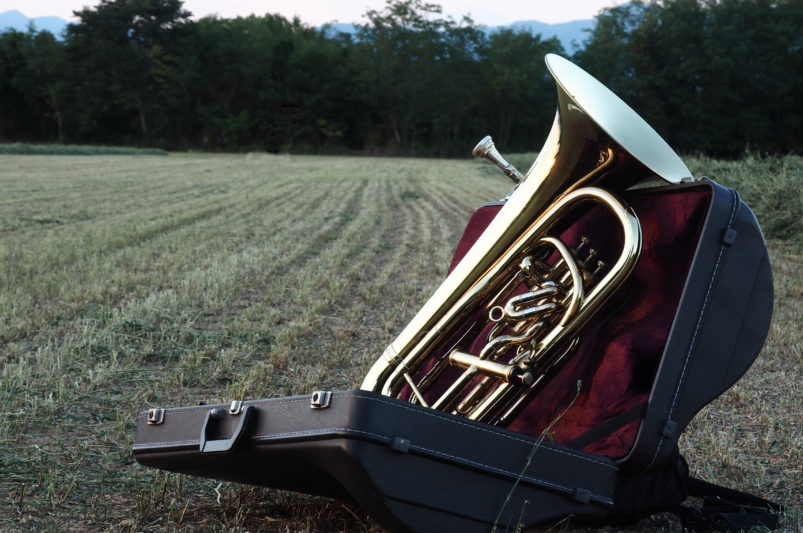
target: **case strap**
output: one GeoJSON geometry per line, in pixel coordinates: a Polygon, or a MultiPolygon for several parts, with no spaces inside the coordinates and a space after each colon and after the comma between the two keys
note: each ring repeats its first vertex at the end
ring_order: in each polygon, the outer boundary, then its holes
{"type": "Polygon", "coordinates": [[[582,449],[594,442],[611,434],[618,429],[638,419],[643,418],[647,408],[647,402],[644,402],[622,412],[578,437],[564,444],[577,449],[582,449]]]}
{"type": "Polygon", "coordinates": [[[690,476],[687,480],[688,495],[702,498],[702,506],[676,506],[669,511],[681,518],[684,530],[702,532],[708,531],[721,532],[733,532],[747,530],[752,527],[757,526],[773,529],[777,526],[778,517],[783,511],[782,506],[759,497],[701,480],[690,476]]]}

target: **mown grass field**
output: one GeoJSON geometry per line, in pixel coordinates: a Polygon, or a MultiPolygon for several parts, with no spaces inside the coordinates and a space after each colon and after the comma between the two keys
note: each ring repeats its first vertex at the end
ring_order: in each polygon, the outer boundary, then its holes
{"type": "Polygon", "coordinates": [[[8,144],[0,144],[0,155],[120,155],[167,155],[167,152],[161,149],[112,146],[61,144],[39,144],[12,143],[8,144]]]}
{"type": "MultiPolygon", "coordinates": [[[[308,393],[315,389],[344,389],[358,386],[364,373],[441,280],[469,213],[481,203],[504,195],[509,187],[503,175],[475,161],[248,155],[95,156],[87,157],[0,155],[0,531],[380,531],[359,509],[334,501],[157,472],[137,466],[131,455],[136,412],[148,408],[308,393]]],[[[698,415],[681,443],[694,471],[708,479],[783,502],[790,508],[783,524],[788,532],[801,529],[801,473],[803,441],[801,402],[801,206],[803,159],[791,157],[726,162],[690,157],[692,170],[736,187],[754,208],[768,233],[776,280],[776,305],[772,328],[763,354],[742,381],[698,415]]],[[[680,531],[679,522],[661,515],[627,531],[680,531]]],[[[557,530],[580,531],[564,524],[557,530]]]]}

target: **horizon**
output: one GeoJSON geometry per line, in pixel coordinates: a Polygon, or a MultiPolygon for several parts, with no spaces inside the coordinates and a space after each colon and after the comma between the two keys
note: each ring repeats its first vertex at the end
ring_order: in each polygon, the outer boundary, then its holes
{"type": "MultiPolygon", "coordinates": [[[[289,19],[297,17],[304,23],[315,27],[330,23],[359,24],[366,22],[364,15],[369,9],[380,10],[385,6],[384,0],[344,0],[334,5],[330,4],[321,5],[320,0],[297,0],[292,5],[274,0],[265,1],[253,0],[232,0],[223,5],[213,0],[185,0],[183,8],[192,13],[193,20],[215,15],[221,18],[234,18],[252,15],[279,14],[289,19]]],[[[447,0],[434,3],[443,7],[442,15],[459,21],[463,16],[470,16],[475,24],[487,26],[502,26],[522,21],[536,21],[548,24],[556,24],[594,18],[602,8],[623,4],[623,0],[575,0],[569,4],[557,5],[544,2],[523,2],[519,0],[499,0],[492,5],[476,0],[447,0]]],[[[71,0],[40,0],[34,5],[27,4],[22,7],[20,0],[0,0],[0,13],[17,10],[29,19],[52,16],[63,19],[70,23],[78,20],[72,13],[83,8],[96,6],[99,1],[71,0]]]]}

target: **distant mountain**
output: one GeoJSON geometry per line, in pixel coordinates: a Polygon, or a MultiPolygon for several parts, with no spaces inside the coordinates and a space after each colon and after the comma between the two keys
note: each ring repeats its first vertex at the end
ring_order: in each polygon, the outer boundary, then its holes
{"type": "Polygon", "coordinates": [[[586,19],[566,22],[562,23],[550,24],[534,20],[522,21],[517,21],[507,26],[500,26],[491,30],[506,29],[528,31],[534,34],[541,34],[543,39],[548,39],[552,37],[557,37],[566,51],[571,52],[576,48],[582,48],[582,43],[589,37],[588,32],[593,29],[595,23],[595,19],[586,19]]]}
{"type": "MultiPolygon", "coordinates": [[[[505,26],[491,26],[485,27],[486,32],[491,33],[498,30],[509,29],[520,31],[528,31],[534,34],[541,34],[542,38],[547,39],[557,37],[567,52],[575,51],[574,42],[579,48],[587,37],[587,31],[593,28],[595,20],[591,19],[586,19],[554,24],[550,24],[534,20],[517,21],[505,26]]],[[[37,31],[46,30],[60,37],[69,22],[57,16],[49,16],[29,18],[16,9],[0,13],[0,32],[10,29],[25,31],[31,22],[37,31]]],[[[327,26],[329,35],[333,36],[339,33],[356,34],[357,30],[355,24],[343,23],[332,23],[327,26]]]]}
{"type": "Polygon", "coordinates": [[[48,31],[56,36],[61,36],[62,32],[66,29],[68,22],[60,17],[52,16],[35,17],[29,18],[19,11],[15,10],[11,10],[0,13],[0,32],[12,29],[20,31],[26,31],[30,22],[34,25],[35,30],[40,31],[44,30],[48,31]]]}
{"type": "Polygon", "coordinates": [[[357,29],[356,25],[349,23],[341,23],[335,22],[324,25],[327,29],[327,35],[331,37],[336,35],[339,33],[345,33],[351,35],[357,34],[357,29]]]}
{"type": "MultiPolygon", "coordinates": [[[[587,30],[593,29],[595,22],[593,18],[562,23],[550,24],[534,20],[522,21],[517,21],[505,26],[488,26],[484,28],[487,33],[508,29],[516,31],[527,31],[533,34],[541,34],[543,39],[557,37],[567,52],[572,52],[577,48],[581,48],[588,35],[587,30]]],[[[328,35],[333,36],[340,32],[352,35],[356,34],[357,30],[355,24],[343,23],[333,23],[327,25],[328,35]]]]}

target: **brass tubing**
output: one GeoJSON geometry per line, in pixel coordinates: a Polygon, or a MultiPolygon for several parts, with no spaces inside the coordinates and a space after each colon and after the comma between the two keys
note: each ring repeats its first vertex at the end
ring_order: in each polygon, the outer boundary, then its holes
{"type": "Polygon", "coordinates": [[[628,276],[640,252],[641,232],[636,216],[607,191],[619,192],[644,179],[660,178],[674,184],[692,175],[681,160],[650,126],[621,100],[582,69],[551,53],[545,61],[557,84],[558,107],[553,127],[535,162],[523,178],[485,138],[475,149],[475,154],[492,160],[518,184],[492,222],[418,313],[389,346],[365,377],[361,388],[396,397],[408,385],[413,385],[415,399],[420,399],[449,365],[456,350],[456,360],[470,364],[439,399],[432,399],[432,408],[450,411],[457,400],[467,407],[469,417],[491,423],[507,423],[512,415],[548,377],[544,374],[567,355],[587,321],[628,276]],[[620,223],[625,245],[615,264],[603,272],[590,270],[595,261],[586,242],[570,253],[561,252],[558,264],[547,266],[539,242],[555,238],[593,204],[606,204],[620,223]],[[564,295],[556,299],[565,309],[541,315],[518,304],[506,304],[522,283],[529,292],[535,292],[547,281],[558,282],[564,295]],[[489,313],[496,323],[480,356],[460,355],[486,325],[489,313]],[[538,378],[528,387],[504,381],[515,374],[511,367],[530,372],[538,378]],[[514,345],[517,353],[506,365],[498,360],[514,345]],[[431,360],[436,363],[417,384],[412,381],[431,360]],[[527,314],[520,321],[505,314],[506,308],[527,314]],[[465,391],[480,374],[484,377],[466,398],[465,391]],[[574,258],[568,259],[574,253],[581,264],[579,272],[574,258]],[[474,364],[479,360],[484,371],[474,364]]]}
{"type": "Polygon", "coordinates": [[[456,350],[449,354],[450,363],[455,366],[467,369],[473,367],[481,374],[496,378],[506,383],[515,383],[521,385],[527,385],[531,384],[534,378],[532,373],[521,368],[515,365],[511,365],[488,360],[463,352],[456,350]]]}
{"type": "MultiPolygon", "coordinates": [[[[567,195],[556,204],[572,201],[583,196],[588,200],[597,201],[607,205],[618,220],[623,233],[623,247],[617,261],[607,274],[589,291],[577,309],[573,320],[554,328],[543,337],[535,348],[526,365],[530,369],[541,360],[548,361],[552,359],[552,355],[576,335],[599,307],[604,303],[629,275],[638,257],[641,247],[641,228],[634,213],[622,205],[609,193],[600,189],[585,187],[567,195]]],[[[496,415],[514,400],[518,391],[508,383],[503,383],[492,391],[472,412],[469,418],[492,423],[496,415]]]]}

